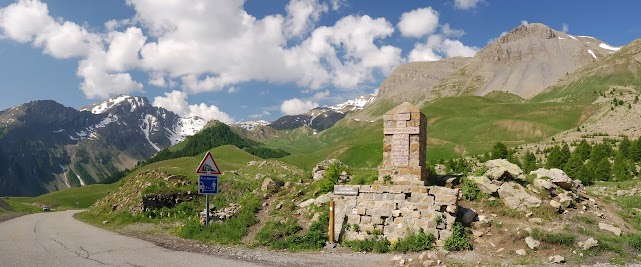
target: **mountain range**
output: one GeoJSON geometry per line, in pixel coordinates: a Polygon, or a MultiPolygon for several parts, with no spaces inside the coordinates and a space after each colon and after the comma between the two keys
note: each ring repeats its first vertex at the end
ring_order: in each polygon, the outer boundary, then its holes
{"type": "MultiPolygon", "coordinates": [[[[576,111],[576,121],[564,121],[545,124],[545,118],[532,121],[503,120],[490,122],[488,130],[503,127],[508,130],[519,129],[518,140],[535,140],[566,129],[578,127],[573,123],[584,123],[596,110],[592,105],[598,94],[622,86],[632,86],[630,90],[637,92],[641,87],[641,41],[637,40],[621,48],[612,46],[593,37],[572,35],[552,29],[542,24],[533,23],[517,27],[484,47],[472,58],[451,58],[430,62],[411,62],[398,67],[380,84],[378,96],[369,95],[334,106],[315,108],[304,114],[284,116],[272,122],[264,121],[245,122],[234,125],[236,130],[255,140],[264,141],[270,146],[302,152],[316,153],[316,149],[295,147],[297,141],[284,138],[289,130],[303,128],[305,134],[327,133],[319,139],[336,140],[342,137],[336,134],[348,127],[352,132],[364,127],[371,132],[381,130],[367,122],[378,120],[383,113],[400,103],[408,101],[424,108],[439,108],[438,116],[431,118],[429,123],[436,126],[429,136],[428,145],[444,146],[453,151],[466,151],[465,147],[450,137],[461,127],[471,127],[480,122],[454,124],[443,119],[444,115],[453,113],[444,109],[464,105],[472,112],[479,112],[472,102],[439,103],[434,107],[429,104],[450,97],[481,96],[493,96],[492,92],[508,93],[521,100],[514,102],[533,101],[537,103],[582,103],[581,106],[558,104],[553,109],[548,105],[539,105],[543,110],[529,112],[535,116],[537,112],[547,115],[558,110],[576,111]],[[280,140],[268,141],[280,135],[280,140]],[[347,125],[352,121],[359,122],[353,125],[347,125]],[[340,124],[341,130],[333,131],[340,124]]],[[[86,107],[80,110],[69,108],[52,101],[34,101],[0,112],[0,195],[35,195],[64,188],[106,181],[115,173],[132,168],[140,161],[148,159],[162,149],[178,143],[206,127],[207,122],[197,117],[183,118],[163,108],[152,106],[145,97],[119,96],[86,107]]],[[[331,154],[358,155],[358,150],[343,143],[326,151],[331,154]]],[[[360,138],[358,147],[377,149],[380,144],[371,143],[369,138],[360,138]]],[[[322,145],[324,141],[308,138],[301,142],[322,145]]],[[[483,108],[494,102],[482,100],[483,108]]],[[[465,101],[481,101],[465,97],[465,101]]],[[[320,154],[312,154],[321,160],[320,154]]]]}

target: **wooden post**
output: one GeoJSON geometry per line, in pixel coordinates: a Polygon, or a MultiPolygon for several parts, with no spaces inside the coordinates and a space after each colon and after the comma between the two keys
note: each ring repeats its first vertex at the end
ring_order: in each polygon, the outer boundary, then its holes
{"type": "Polygon", "coordinates": [[[329,205],[330,203],[329,226],[330,231],[329,236],[329,241],[330,243],[334,243],[335,242],[334,229],[334,220],[335,222],[334,213],[334,201],[332,200],[330,200],[329,205]]]}

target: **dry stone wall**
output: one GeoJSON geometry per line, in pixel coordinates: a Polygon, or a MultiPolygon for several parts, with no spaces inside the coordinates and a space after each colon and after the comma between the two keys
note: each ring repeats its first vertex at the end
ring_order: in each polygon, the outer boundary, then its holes
{"type": "Polygon", "coordinates": [[[432,233],[437,239],[437,245],[442,245],[444,241],[451,236],[458,209],[459,189],[452,189],[436,186],[396,185],[368,185],[340,186],[336,185],[334,189],[335,213],[335,236],[342,240],[362,240],[375,236],[387,238],[391,243],[406,236],[410,231],[415,233],[422,229],[426,233],[432,233]]]}

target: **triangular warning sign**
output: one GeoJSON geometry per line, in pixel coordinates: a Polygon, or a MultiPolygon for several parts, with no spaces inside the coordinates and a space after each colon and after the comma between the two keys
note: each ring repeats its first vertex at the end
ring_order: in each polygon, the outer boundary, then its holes
{"type": "Polygon", "coordinates": [[[196,172],[198,174],[221,174],[221,173],[213,157],[210,152],[207,152],[207,153],[201,162],[196,172]]]}

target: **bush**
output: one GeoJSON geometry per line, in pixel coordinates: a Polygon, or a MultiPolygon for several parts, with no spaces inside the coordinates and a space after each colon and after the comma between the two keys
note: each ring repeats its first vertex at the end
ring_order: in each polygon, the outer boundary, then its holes
{"type": "Polygon", "coordinates": [[[465,178],[463,178],[463,184],[461,188],[464,197],[469,200],[471,201],[475,200],[480,197],[482,193],[475,182],[469,179],[465,178]]]}
{"type": "Polygon", "coordinates": [[[362,252],[368,252],[385,253],[390,250],[390,243],[387,239],[383,238],[378,238],[376,239],[354,240],[344,242],[344,245],[350,247],[353,251],[362,252]]]}
{"type": "Polygon", "coordinates": [[[329,226],[329,213],[321,213],[319,220],[313,223],[307,233],[301,234],[301,233],[290,235],[283,239],[277,240],[272,243],[272,248],[279,249],[286,249],[294,251],[305,250],[313,250],[322,248],[329,239],[327,231],[329,226]]]}
{"type": "Polygon", "coordinates": [[[270,243],[274,241],[294,234],[302,229],[297,223],[295,219],[288,219],[285,223],[281,222],[270,221],[265,224],[259,231],[256,235],[255,239],[258,244],[265,245],[270,243]]]}
{"type": "Polygon", "coordinates": [[[472,245],[468,239],[464,229],[461,223],[458,222],[454,224],[452,236],[448,238],[445,242],[444,248],[450,251],[455,251],[470,250],[473,248],[472,245]]]}
{"type": "Polygon", "coordinates": [[[323,179],[321,180],[319,184],[320,186],[319,190],[321,194],[332,191],[335,184],[337,184],[341,173],[342,173],[343,169],[343,168],[342,164],[341,164],[334,162],[328,168],[323,175],[323,179]]]}
{"type": "Polygon", "coordinates": [[[400,239],[392,245],[391,250],[399,252],[416,252],[433,249],[436,237],[432,233],[426,234],[424,232],[421,228],[418,234],[411,233],[404,238],[400,239]]]}

